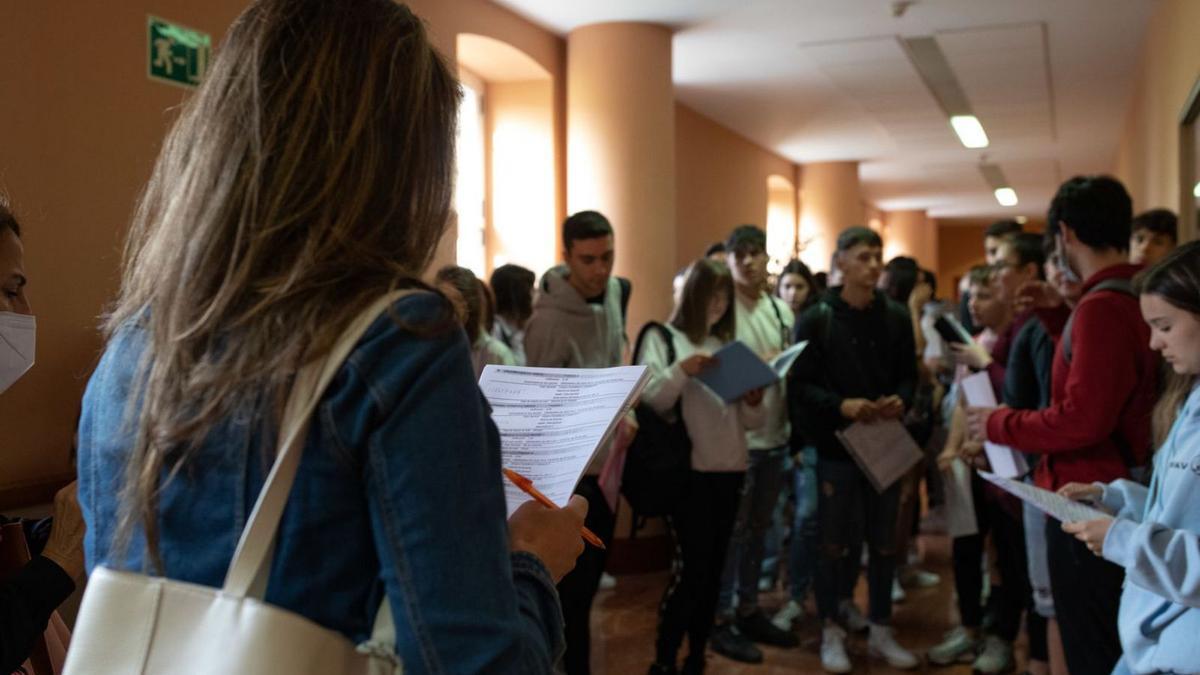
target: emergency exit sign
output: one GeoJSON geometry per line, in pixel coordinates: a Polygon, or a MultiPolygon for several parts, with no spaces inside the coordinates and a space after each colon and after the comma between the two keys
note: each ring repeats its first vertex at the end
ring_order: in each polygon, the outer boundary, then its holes
{"type": "Polygon", "coordinates": [[[151,79],[186,87],[193,87],[199,84],[210,62],[212,41],[210,35],[154,16],[148,16],[148,74],[151,79]]]}

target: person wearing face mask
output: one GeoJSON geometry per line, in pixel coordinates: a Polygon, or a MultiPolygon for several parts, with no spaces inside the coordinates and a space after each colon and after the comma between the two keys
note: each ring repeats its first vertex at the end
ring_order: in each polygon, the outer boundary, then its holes
{"type": "MultiPolygon", "coordinates": [[[[1041,410],[975,408],[968,410],[968,427],[973,440],[988,440],[1011,447],[1036,449],[1043,455],[1034,475],[1038,487],[1055,490],[1071,482],[1108,482],[1134,476],[1146,462],[1151,447],[1150,420],[1157,392],[1159,360],[1149,346],[1150,330],[1142,319],[1129,281],[1140,268],[1127,262],[1132,213],[1131,199],[1121,183],[1107,176],[1078,176],[1061,185],[1047,215],[1047,236],[1054,239],[1062,271],[1067,277],[1082,280],[1082,296],[1072,311],[1065,307],[1059,294],[1043,282],[1028,282],[1019,290],[1020,306],[1032,306],[1055,341],[1051,405],[1041,410]]],[[[1046,527],[1046,546],[1052,593],[1069,671],[1076,673],[1103,673],[1111,671],[1120,656],[1116,617],[1124,575],[1123,568],[1090,555],[1084,545],[1055,527],[1046,527]]]]}
{"type": "Polygon", "coordinates": [[[1153,480],[1149,487],[1122,478],[1111,482],[1069,483],[1058,492],[1070,498],[1095,502],[1114,516],[1062,525],[1062,529],[1087,546],[1092,553],[1124,569],[1127,581],[1121,596],[1118,624],[1123,655],[1113,672],[1117,675],[1156,673],[1195,673],[1200,666],[1200,577],[1196,573],[1200,553],[1200,389],[1200,243],[1189,242],[1134,279],[1142,314],[1150,329],[1150,347],[1161,354],[1170,368],[1167,383],[1153,413],[1155,446],[1153,480]]]}
{"type": "Polygon", "coordinates": [[[725,264],[701,257],[687,269],[680,298],[666,327],[676,357],[672,363],[665,335],[655,329],[646,332],[636,361],[650,368],[651,377],[641,399],[664,418],[678,408],[691,441],[690,470],[683,498],[667,520],[680,556],[673,568],[675,573],[660,608],[656,657],[650,673],[676,673],[676,656],[686,633],[690,644],[682,673],[699,673],[704,671],[705,648],[715,613],[723,562],[738,507],[740,490],[748,459],[745,431],[762,426],[765,421],[761,389],[748,392],[740,402],[727,404],[694,377],[714,362],[712,355],[736,335],[736,312],[733,305],[734,283],[725,264]]]}
{"type": "MultiPolygon", "coordinates": [[[[83,521],[73,482],[55,496],[54,519],[50,537],[40,555],[36,555],[12,578],[0,586],[0,672],[7,673],[17,670],[28,657],[37,640],[43,633],[54,610],[68,598],[83,575],[83,521]]],[[[24,255],[20,225],[0,196],[0,346],[0,395],[10,387],[34,365],[35,322],[26,293],[27,279],[24,269],[24,255]]]]}

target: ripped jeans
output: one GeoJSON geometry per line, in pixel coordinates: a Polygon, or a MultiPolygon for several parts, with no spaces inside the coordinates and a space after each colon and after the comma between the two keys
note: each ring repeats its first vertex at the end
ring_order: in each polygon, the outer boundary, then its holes
{"type": "Polygon", "coordinates": [[[892,610],[891,590],[896,568],[896,534],[901,482],[895,483],[882,493],[878,493],[854,461],[819,458],[817,466],[818,490],[818,515],[820,526],[820,548],[815,589],[819,613],[823,619],[837,618],[840,601],[851,599],[860,569],[860,554],[864,540],[869,548],[868,580],[869,620],[874,624],[888,624],[892,610]]]}

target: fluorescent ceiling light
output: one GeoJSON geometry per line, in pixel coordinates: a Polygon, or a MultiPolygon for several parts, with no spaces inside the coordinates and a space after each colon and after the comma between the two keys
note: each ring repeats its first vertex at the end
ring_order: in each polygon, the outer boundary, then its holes
{"type": "Polygon", "coordinates": [[[1003,187],[995,190],[994,194],[1000,205],[1008,207],[1018,205],[1018,198],[1015,190],[1009,187],[1003,187]]]}
{"type": "Polygon", "coordinates": [[[983,148],[988,147],[989,143],[988,137],[978,119],[973,115],[955,115],[950,118],[951,124],[963,145],[968,148],[983,148]]]}

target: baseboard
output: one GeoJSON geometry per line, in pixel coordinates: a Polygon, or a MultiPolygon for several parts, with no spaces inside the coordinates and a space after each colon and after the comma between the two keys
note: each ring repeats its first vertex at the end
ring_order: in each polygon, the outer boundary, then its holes
{"type": "Polygon", "coordinates": [[[57,491],[75,479],[75,474],[69,473],[29,482],[0,487],[0,512],[7,510],[23,508],[45,504],[52,502],[57,491]]]}

